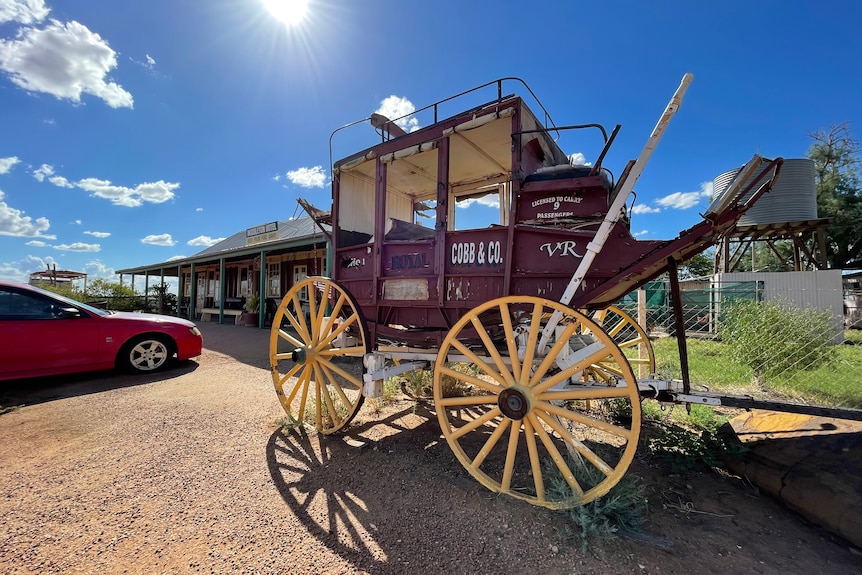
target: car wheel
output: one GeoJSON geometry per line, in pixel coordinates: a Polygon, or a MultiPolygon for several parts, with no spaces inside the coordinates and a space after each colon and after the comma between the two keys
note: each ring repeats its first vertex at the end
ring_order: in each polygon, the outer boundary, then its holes
{"type": "Polygon", "coordinates": [[[172,341],[166,337],[154,335],[137,337],[129,342],[122,348],[118,358],[118,366],[126,372],[135,373],[155,372],[167,366],[174,354],[172,341]]]}

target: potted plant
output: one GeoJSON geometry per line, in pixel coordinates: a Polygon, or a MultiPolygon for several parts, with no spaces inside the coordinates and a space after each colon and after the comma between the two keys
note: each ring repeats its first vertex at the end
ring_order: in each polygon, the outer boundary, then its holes
{"type": "Polygon", "coordinates": [[[245,313],[242,314],[242,320],[245,326],[258,326],[259,322],[260,298],[259,294],[254,294],[246,300],[245,307],[245,313]]]}

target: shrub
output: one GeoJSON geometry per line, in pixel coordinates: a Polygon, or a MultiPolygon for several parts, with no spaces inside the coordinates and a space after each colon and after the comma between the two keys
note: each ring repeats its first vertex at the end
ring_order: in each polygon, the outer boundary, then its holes
{"type": "Polygon", "coordinates": [[[834,335],[831,313],[809,309],[801,310],[786,302],[774,300],[765,302],[746,301],[733,303],[725,309],[719,333],[728,350],[731,359],[752,369],[758,381],[765,375],[775,375],[790,369],[811,369],[832,360],[836,346],[829,345],[834,335]]]}

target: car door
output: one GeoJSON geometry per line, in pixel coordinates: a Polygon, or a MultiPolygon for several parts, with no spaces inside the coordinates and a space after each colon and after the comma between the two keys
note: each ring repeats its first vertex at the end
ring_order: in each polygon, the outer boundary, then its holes
{"type": "Polygon", "coordinates": [[[86,312],[61,301],[27,291],[0,286],[0,372],[8,376],[14,373],[16,377],[84,370],[94,362],[98,344],[98,319],[86,312]]]}

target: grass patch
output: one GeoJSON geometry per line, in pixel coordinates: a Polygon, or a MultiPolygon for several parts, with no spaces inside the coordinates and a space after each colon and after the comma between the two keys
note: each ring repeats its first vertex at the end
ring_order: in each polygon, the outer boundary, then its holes
{"type": "Polygon", "coordinates": [[[303,426],[302,422],[296,419],[290,414],[286,414],[285,416],[276,419],[275,423],[283,430],[289,432],[302,428],[303,426]]]}
{"type": "Polygon", "coordinates": [[[844,331],[844,335],[845,343],[851,345],[862,345],[862,329],[849,329],[844,331]]]}
{"type": "MultiPolygon", "coordinates": [[[[621,530],[637,531],[644,525],[648,504],[640,478],[630,474],[623,477],[607,494],[588,503],[563,511],[571,521],[572,529],[571,536],[579,538],[582,552],[586,552],[590,538],[608,539],[621,530]]],[[[549,497],[560,500],[571,495],[571,489],[553,462],[546,461],[543,467],[543,476],[548,478],[546,486],[549,497]]],[[[569,458],[567,464],[581,485],[594,485],[604,479],[604,475],[596,468],[586,465],[575,459],[569,458]]]]}
{"type": "MultiPolygon", "coordinates": [[[[862,408],[862,386],[858,385],[862,378],[862,345],[840,345],[832,346],[829,359],[810,369],[803,369],[799,366],[775,374],[762,374],[758,380],[752,368],[738,363],[730,354],[726,345],[719,341],[691,339],[687,341],[689,370],[693,387],[704,385],[712,391],[736,394],[750,394],[757,397],[770,396],[774,399],[784,399],[789,397],[809,403],[823,406],[849,408],[862,408]]],[[[660,338],[654,342],[658,373],[668,377],[677,378],[682,377],[676,338],[660,338]]],[[[862,335],[853,334],[861,330],[847,330],[844,335],[862,340],[862,335]]]]}

